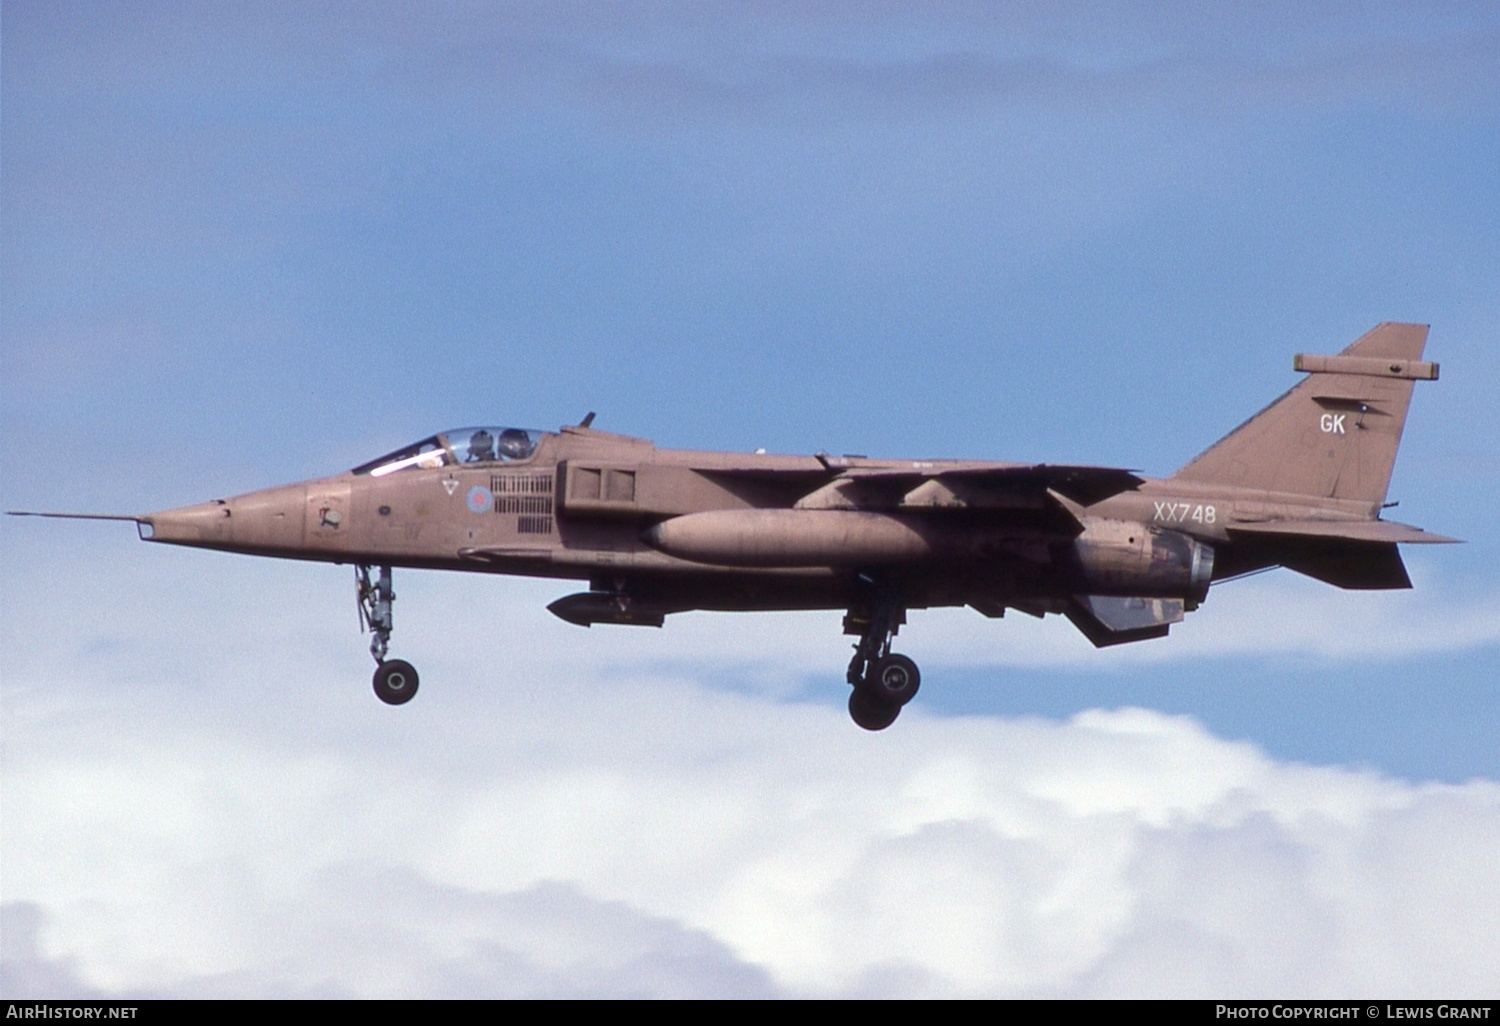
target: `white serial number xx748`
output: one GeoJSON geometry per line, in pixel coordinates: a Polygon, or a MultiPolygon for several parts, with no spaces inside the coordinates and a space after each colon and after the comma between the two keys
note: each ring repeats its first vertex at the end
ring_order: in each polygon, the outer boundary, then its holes
{"type": "Polygon", "coordinates": [[[1154,512],[1153,517],[1155,521],[1167,523],[1193,522],[1201,524],[1214,524],[1216,520],[1216,509],[1214,505],[1166,502],[1154,502],[1154,512]]]}

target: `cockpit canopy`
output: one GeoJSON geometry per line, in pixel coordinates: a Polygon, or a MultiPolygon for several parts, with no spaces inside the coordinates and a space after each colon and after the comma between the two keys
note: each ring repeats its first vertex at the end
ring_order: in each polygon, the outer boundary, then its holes
{"type": "Polygon", "coordinates": [[[353,473],[379,477],[411,467],[432,468],[450,465],[523,462],[531,458],[542,438],[554,433],[525,428],[483,426],[452,429],[404,447],[354,468],[353,473]]]}

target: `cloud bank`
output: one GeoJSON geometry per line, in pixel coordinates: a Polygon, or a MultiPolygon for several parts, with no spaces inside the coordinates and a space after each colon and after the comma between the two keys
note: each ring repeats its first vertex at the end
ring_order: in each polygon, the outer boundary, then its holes
{"type": "MultiPolygon", "coordinates": [[[[1364,993],[1479,997],[1500,984],[1500,783],[1414,784],[1354,770],[1276,762],[1251,745],[1216,738],[1194,720],[1139,709],[1091,710],[1064,721],[932,717],[914,706],[894,731],[872,736],[852,729],[839,709],[720,690],[702,672],[562,673],[517,660],[529,687],[435,687],[395,716],[362,693],[235,659],[196,679],[112,690],[57,679],[10,691],[5,707],[5,992],[8,996],[167,995],[531,996],[535,995],[1276,996],[1364,993]]],[[[431,675],[463,678],[439,660],[431,675]]]]}
{"type": "MultiPolygon", "coordinates": [[[[834,614],[682,617],[663,631],[577,630],[542,611],[566,584],[402,572],[395,648],[425,674],[419,701],[391,711],[368,694],[349,578],[328,568],[140,545],[121,531],[63,550],[28,542],[10,525],[5,604],[3,991],[9,996],[168,995],[530,996],[573,995],[731,996],[1486,995],[1500,983],[1500,783],[1418,784],[1356,769],[1296,764],[1212,734],[1198,720],[1139,709],[1087,710],[1065,720],[935,716],[919,699],[892,732],[856,731],[825,691],[848,653],[834,614]]],[[[1494,599],[1483,589],[1432,579],[1408,595],[1353,596],[1279,573],[1221,590],[1171,638],[1127,660],[1281,653],[1340,662],[1488,648],[1495,643],[1494,599]]],[[[986,620],[958,611],[913,614],[908,649],[934,665],[1099,667],[1104,658],[1060,621],[986,620]]]]}

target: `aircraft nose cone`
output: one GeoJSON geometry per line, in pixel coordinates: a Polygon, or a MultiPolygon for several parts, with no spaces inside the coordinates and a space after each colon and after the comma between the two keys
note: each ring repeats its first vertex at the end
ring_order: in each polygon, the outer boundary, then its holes
{"type": "Polygon", "coordinates": [[[271,488],[223,500],[217,500],[151,514],[140,519],[140,534],[147,540],[194,546],[271,554],[298,551],[302,546],[306,489],[301,484],[271,488]]]}
{"type": "Polygon", "coordinates": [[[232,498],[228,503],[232,511],[236,546],[248,551],[276,552],[299,549],[303,542],[307,489],[302,483],[270,488],[232,498]]]}
{"type": "Polygon", "coordinates": [[[212,545],[227,541],[231,535],[231,511],[223,500],[208,502],[150,514],[139,519],[139,530],[142,538],[153,541],[192,545],[212,545]]]}

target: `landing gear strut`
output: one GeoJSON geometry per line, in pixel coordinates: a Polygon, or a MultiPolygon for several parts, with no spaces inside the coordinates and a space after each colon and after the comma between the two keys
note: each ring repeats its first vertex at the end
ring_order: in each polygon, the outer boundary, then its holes
{"type": "Polygon", "coordinates": [[[844,633],[860,636],[848,669],[847,678],[852,688],[848,706],[851,717],[858,726],[871,731],[883,730],[894,722],[903,706],[914,698],[920,686],[920,673],[914,661],[907,657],[890,651],[891,642],[905,619],[905,612],[896,596],[888,591],[876,591],[869,605],[849,610],[844,621],[844,633]]]}
{"type": "Polygon", "coordinates": [[[357,591],[361,628],[372,633],[370,651],[377,664],[372,683],[376,695],[386,704],[399,705],[410,701],[417,692],[419,679],[415,667],[403,660],[389,660],[385,659],[393,627],[393,603],[395,598],[392,586],[392,572],[389,566],[380,566],[378,578],[372,582],[370,565],[356,565],[357,591]]]}

